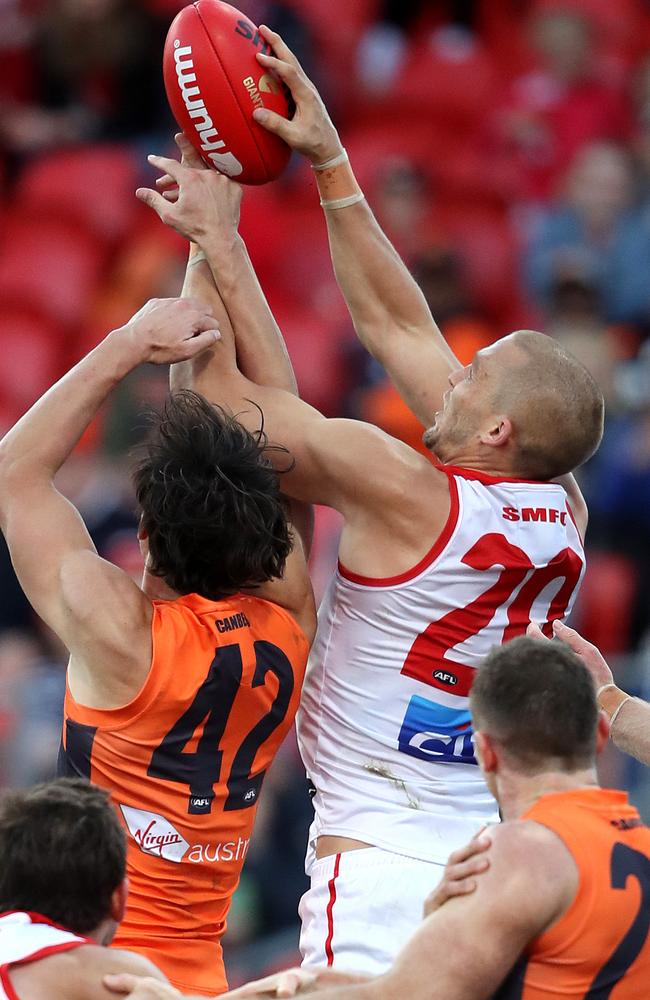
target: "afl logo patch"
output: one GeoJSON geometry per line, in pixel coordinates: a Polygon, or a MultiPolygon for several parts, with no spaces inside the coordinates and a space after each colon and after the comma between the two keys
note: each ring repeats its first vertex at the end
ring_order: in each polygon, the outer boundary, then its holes
{"type": "Polygon", "coordinates": [[[452,687],[458,685],[458,679],[455,674],[441,670],[436,670],[433,674],[433,679],[441,683],[452,687]]]}

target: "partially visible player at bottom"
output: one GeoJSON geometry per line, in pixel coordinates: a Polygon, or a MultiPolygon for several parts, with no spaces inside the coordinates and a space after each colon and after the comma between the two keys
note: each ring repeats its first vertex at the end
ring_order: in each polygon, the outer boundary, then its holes
{"type": "Polygon", "coordinates": [[[128,832],[129,904],[116,943],[150,957],[180,989],[211,996],[227,988],[220,943],[231,899],[245,859],[263,778],[292,722],[297,706],[315,620],[313,597],[300,540],[293,541],[277,473],[270,467],[264,434],[247,432],[237,421],[192,392],[174,393],[157,421],[134,479],[141,512],[140,538],[148,556],[143,587],[97,555],[79,513],[53,487],[54,476],[115,384],[141,362],[180,363],[216,344],[212,310],[189,298],[150,303],[123,328],[113,332],[35,405],[7,435],[0,446],[0,517],[20,583],[35,609],[70,649],[60,772],[85,777],[109,790],[128,832]]]}
{"type": "MultiPolygon", "coordinates": [[[[490,652],[476,678],[470,697],[480,767],[501,808],[505,822],[489,830],[488,868],[476,880],[475,892],[450,898],[424,921],[387,974],[375,979],[341,985],[346,973],[301,968],[234,991],[228,998],[283,996],[321,991],[324,1000],[553,1000],[559,996],[583,1000],[648,1000],[650,977],[650,832],[622,792],[597,787],[596,752],[604,746],[609,731],[603,714],[599,714],[592,680],[577,655],[564,645],[522,637],[490,652]]],[[[107,981],[115,990],[133,988],[132,1000],[174,996],[166,987],[121,977],[107,981]]]]}
{"type": "Polygon", "coordinates": [[[127,897],[125,834],[105,792],[82,781],[61,780],[2,795],[0,804],[0,1000],[49,996],[58,1000],[108,1000],[110,994],[101,983],[103,974],[126,972],[158,977],[162,974],[142,956],[107,948],[123,915],[127,897]]]}

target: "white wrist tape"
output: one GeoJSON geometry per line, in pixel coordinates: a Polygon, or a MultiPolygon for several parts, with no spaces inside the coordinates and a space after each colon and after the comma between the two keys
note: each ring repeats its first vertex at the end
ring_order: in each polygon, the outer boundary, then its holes
{"type": "Polygon", "coordinates": [[[188,260],[187,268],[192,267],[199,263],[203,261],[207,261],[206,255],[202,250],[197,253],[188,260]]]}
{"type": "Polygon", "coordinates": [[[313,171],[320,171],[340,165],[348,161],[348,156],[347,151],[343,148],[340,154],[320,164],[311,164],[313,171]]]}
{"type": "Polygon", "coordinates": [[[326,200],[322,199],[319,201],[322,208],[326,210],[332,210],[341,209],[365,200],[365,195],[361,192],[343,198],[326,200]]]}
{"type": "Polygon", "coordinates": [[[609,722],[610,730],[610,734],[613,730],[613,726],[621,710],[625,704],[632,700],[632,696],[627,695],[620,703],[614,711],[610,717],[609,722]]]}

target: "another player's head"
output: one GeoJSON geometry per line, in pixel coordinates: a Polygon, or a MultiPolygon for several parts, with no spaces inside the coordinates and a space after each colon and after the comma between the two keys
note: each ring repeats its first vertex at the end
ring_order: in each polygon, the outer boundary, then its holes
{"type": "Polygon", "coordinates": [[[147,537],[149,571],[163,579],[172,591],[181,594],[195,593],[214,600],[282,576],[292,544],[285,503],[280,491],[279,478],[268,458],[269,447],[264,432],[251,433],[233,417],[190,390],[172,394],[161,414],[156,417],[144,456],[134,473],[137,499],[141,509],[141,534],[147,537]]]}
{"type": "Polygon", "coordinates": [[[563,643],[520,637],[490,651],[478,672],[470,693],[470,705],[475,733],[477,753],[491,791],[499,798],[503,796],[503,783],[514,776],[537,779],[540,775],[551,774],[575,775],[595,769],[596,754],[607,739],[607,727],[598,711],[593,680],[578,656],[563,643]]]}
{"type": "Polygon", "coordinates": [[[75,779],[60,779],[22,791],[7,792],[0,799],[0,911],[24,911],[37,913],[72,932],[93,937],[98,943],[109,944],[123,915],[126,901],[126,844],[123,829],[105,791],[84,781],[75,779]]]}
{"type": "Polygon", "coordinates": [[[424,436],[425,443],[443,462],[463,465],[481,458],[487,471],[495,470],[521,479],[550,480],[569,472],[581,465],[596,451],[602,437],[604,410],[603,396],[596,382],[584,366],[552,338],[532,331],[519,331],[478,352],[470,365],[451,374],[443,408],[435,416],[434,423],[424,436]]]}

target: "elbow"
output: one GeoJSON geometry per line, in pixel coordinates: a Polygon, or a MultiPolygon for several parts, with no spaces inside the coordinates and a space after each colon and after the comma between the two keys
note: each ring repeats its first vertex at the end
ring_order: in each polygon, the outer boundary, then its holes
{"type": "Polygon", "coordinates": [[[23,455],[18,453],[12,441],[6,441],[10,434],[0,441],[0,517],[4,525],[9,505],[22,491],[28,479],[33,477],[23,455]]]}

